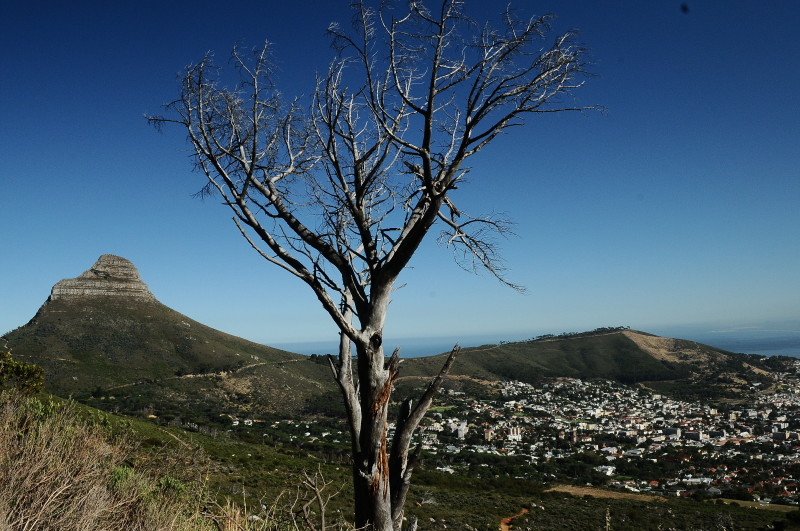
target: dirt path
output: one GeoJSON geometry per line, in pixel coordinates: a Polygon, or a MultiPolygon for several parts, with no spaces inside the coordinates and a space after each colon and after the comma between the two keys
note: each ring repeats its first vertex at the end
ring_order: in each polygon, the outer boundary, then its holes
{"type": "Polygon", "coordinates": [[[509,531],[512,521],[516,518],[523,515],[528,513],[530,509],[523,508],[520,512],[512,516],[502,519],[499,527],[500,531],[509,531]]]}
{"type": "MultiPolygon", "coordinates": [[[[276,363],[274,362],[257,362],[233,369],[215,372],[194,374],[196,373],[185,374],[178,376],[171,376],[165,377],[159,380],[155,380],[156,382],[177,379],[204,378],[210,378],[228,374],[236,373],[253,367],[266,365],[276,363]]],[[[140,381],[138,382],[133,382],[105,388],[104,391],[109,391],[139,385],[144,382],[140,381]]],[[[289,361],[299,361],[297,360],[286,360],[289,361]]]]}
{"type": "MultiPolygon", "coordinates": [[[[491,386],[497,383],[496,382],[464,375],[447,374],[447,380],[462,380],[471,381],[486,386],[491,386]]],[[[409,375],[411,376],[401,376],[396,379],[399,381],[407,381],[411,380],[430,381],[432,376],[409,375]]]]}

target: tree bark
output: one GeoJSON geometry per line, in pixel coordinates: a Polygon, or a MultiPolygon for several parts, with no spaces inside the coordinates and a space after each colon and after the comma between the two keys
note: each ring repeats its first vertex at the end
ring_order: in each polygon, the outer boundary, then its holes
{"type": "Polygon", "coordinates": [[[409,457],[409,450],[413,435],[420,421],[430,406],[433,398],[460,350],[458,346],[454,347],[437,376],[431,381],[415,407],[410,399],[401,403],[390,451],[387,432],[389,399],[398,376],[399,350],[395,350],[388,361],[383,362],[383,350],[374,334],[369,342],[356,342],[358,357],[360,396],[362,405],[370,405],[363,408],[359,427],[352,432],[358,435],[352,441],[356,528],[380,531],[401,531],[407,494],[410,486],[411,476],[419,454],[419,450],[409,457]]]}
{"type": "Polygon", "coordinates": [[[387,449],[387,421],[389,400],[397,373],[398,351],[394,352],[387,365],[383,360],[382,338],[380,332],[375,332],[365,341],[356,342],[358,361],[360,395],[362,407],[361,424],[358,443],[353,442],[354,460],[354,482],[356,513],[356,527],[379,531],[389,531],[393,530],[389,475],[389,461],[387,449]]]}

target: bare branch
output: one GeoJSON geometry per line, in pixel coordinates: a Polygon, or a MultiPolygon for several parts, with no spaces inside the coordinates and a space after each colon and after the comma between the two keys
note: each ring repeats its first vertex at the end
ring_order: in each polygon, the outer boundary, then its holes
{"type": "MultiPolygon", "coordinates": [[[[356,0],[350,27],[334,24],[327,28],[337,54],[308,101],[285,101],[276,86],[269,44],[256,49],[234,48],[231,61],[240,79],[231,89],[224,86],[210,54],[187,68],[181,80],[179,98],[165,106],[164,115],[147,117],[152,125],[178,124],[185,129],[195,168],[207,178],[200,195],[218,195],[234,215],[234,221],[247,242],[265,259],[307,284],[340,331],[339,357],[328,360],[344,401],[351,433],[357,527],[399,529],[414,459],[407,456],[411,437],[458,352],[455,348],[414,409],[409,401],[403,405],[389,456],[387,436],[388,404],[400,365],[397,351],[386,363],[382,341],[389,303],[399,277],[435,225],[442,227],[440,242],[453,250],[457,264],[471,271],[486,270],[510,288],[523,289],[506,280],[496,240],[511,233],[509,221],[500,216],[467,216],[452,192],[465,182],[469,159],[504,132],[542,113],[577,111],[591,108],[561,102],[584,83],[586,50],[576,42],[576,33],[568,32],[546,43],[553,16],[519,19],[508,8],[500,28],[481,25],[465,16],[462,0],[440,0],[435,9],[418,0],[404,4],[383,2],[376,9],[366,0],[356,0]]],[[[299,510],[308,525],[311,505],[303,504],[299,510]]]]}
{"type": "Polygon", "coordinates": [[[504,275],[505,270],[498,255],[497,245],[493,238],[496,235],[506,237],[514,234],[511,229],[511,224],[508,220],[491,215],[483,218],[473,218],[451,207],[449,215],[439,211],[439,218],[445,223],[446,227],[441,233],[438,239],[439,243],[452,248],[456,263],[465,270],[475,272],[482,270],[487,271],[505,285],[520,292],[524,292],[525,288],[507,280],[504,275]],[[463,216],[466,220],[462,221],[456,219],[463,216]]]}
{"type": "Polygon", "coordinates": [[[393,503],[393,519],[396,527],[402,522],[403,510],[414,466],[416,460],[408,458],[408,451],[412,437],[424,415],[428,410],[436,393],[440,387],[460,351],[460,347],[456,344],[448,356],[439,373],[430,383],[414,408],[409,398],[401,406],[396,425],[395,437],[393,441],[390,463],[393,503]]]}

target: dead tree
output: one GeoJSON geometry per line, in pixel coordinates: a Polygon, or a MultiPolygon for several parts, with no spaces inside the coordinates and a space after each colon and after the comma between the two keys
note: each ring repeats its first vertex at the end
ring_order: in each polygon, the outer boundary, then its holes
{"type": "Polygon", "coordinates": [[[440,241],[454,250],[462,267],[485,269],[509,286],[517,288],[503,277],[492,236],[508,231],[507,221],[490,216],[474,217],[461,210],[452,194],[468,174],[467,160],[503,132],[535,114],[582,109],[562,102],[564,96],[583,82],[584,52],[569,32],[546,44],[551,16],[521,20],[506,10],[500,29],[480,25],[466,17],[461,0],[445,0],[433,10],[414,0],[398,11],[355,3],[352,26],[331,25],[329,29],[337,54],[326,74],[318,78],[313,100],[302,110],[300,103],[284,103],[274,85],[268,45],[250,55],[236,48],[232,55],[241,80],[234,89],[223,88],[210,56],[185,70],[179,99],[167,106],[165,115],[148,117],[152,124],[178,123],[186,129],[196,167],[208,178],[203,193],[217,193],[234,213],[234,220],[244,237],[262,257],[307,284],[340,331],[339,356],[331,359],[332,372],[344,398],[351,435],[356,527],[380,530],[400,530],[416,454],[409,455],[414,432],[458,353],[457,346],[417,402],[406,401],[400,406],[391,443],[387,434],[390,397],[398,375],[398,351],[384,358],[383,331],[392,292],[403,270],[436,223],[442,228],[440,241]]]}

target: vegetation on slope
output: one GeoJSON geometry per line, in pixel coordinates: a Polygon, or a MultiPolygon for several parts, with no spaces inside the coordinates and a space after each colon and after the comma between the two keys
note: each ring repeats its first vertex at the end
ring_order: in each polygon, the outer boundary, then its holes
{"type": "Polygon", "coordinates": [[[39,364],[45,368],[45,383],[48,389],[57,394],[77,394],[94,388],[187,374],[200,374],[233,369],[257,362],[297,359],[301,356],[247,341],[207,327],[157,302],[107,297],[95,297],[72,300],[47,301],[29,323],[7,334],[8,343],[13,347],[17,358],[39,364]]]}
{"type": "Polygon", "coordinates": [[[79,415],[74,405],[60,400],[21,396],[7,391],[0,402],[0,523],[12,529],[202,529],[211,527],[203,524],[199,509],[190,503],[194,486],[164,470],[161,462],[156,469],[130,464],[133,448],[130,441],[121,437],[112,437],[102,427],[79,415]]]}
{"type": "MultiPolygon", "coordinates": [[[[213,330],[157,302],[103,297],[48,301],[28,324],[6,335],[18,359],[43,366],[46,389],[60,396],[72,396],[95,407],[140,415],[213,422],[233,416],[260,417],[270,414],[341,414],[341,402],[324,355],[310,358],[260,345],[213,330]]],[[[758,381],[761,376],[752,368],[761,361],[687,341],[665,339],[620,327],[607,327],[588,332],[540,336],[527,341],[463,348],[446,385],[477,393],[501,380],[517,380],[534,384],[547,377],[602,378],[629,384],[642,384],[658,391],[684,397],[743,396],[742,382],[758,381]]],[[[405,360],[401,367],[399,388],[407,390],[433,377],[443,364],[444,355],[405,360]]]]}
{"type": "Polygon", "coordinates": [[[305,456],[299,458],[280,454],[262,444],[254,444],[223,438],[194,437],[179,430],[167,430],[146,422],[117,417],[50,396],[25,396],[13,390],[0,393],[0,528],[17,529],[231,530],[351,529],[342,515],[343,496],[329,506],[329,498],[337,492],[332,480],[326,480],[321,471],[331,471],[305,456]]]}
{"type": "Polygon", "coordinates": [[[250,414],[254,411],[298,411],[304,409],[309,398],[334,389],[328,367],[306,363],[307,357],[261,345],[211,329],[157,302],[105,297],[48,301],[29,323],[7,334],[7,339],[17,358],[43,367],[46,390],[62,397],[73,396],[84,402],[96,399],[92,404],[107,409],[151,414],[154,409],[170,413],[208,410],[209,418],[225,414],[250,414]],[[100,402],[113,396],[114,402],[100,402]]]}
{"type": "MultiPolygon", "coordinates": [[[[320,529],[323,513],[329,529],[348,528],[347,517],[352,511],[347,455],[335,452],[321,452],[311,443],[277,437],[265,438],[251,430],[203,434],[109,414],[49,396],[24,396],[14,389],[0,393],[0,526],[51,529],[320,529]],[[324,508],[314,504],[313,499],[323,500],[324,508]]],[[[420,529],[496,529],[499,521],[527,507],[531,512],[514,520],[516,529],[600,529],[608,516],[614,529],[643,529],[665,522],[677,529],[719,525],[734,521],[740,529],[779,529],[787,523],[782,516],[740,508],[643,497],[633,500],[577,498],[565,494],[544,492],[544,484],[510,477],[468,478],[427,469],[423,463],[409,497],[408,516],[420,519],[420,529]]]]}
{"type": "Polygon", "coordinates": [[[4,340],[4,348],[0,355],[0,391],[8,389],[14,389],[23,394],[39,392],[43,389],[43,371],[41,367],[33,364],[23,362],[13,359],[11,350],[4,340]]]}
{"type": "MultiPolygon", "coordinates": [[[[645,347],[641,338],[666,339],[626,329],[600,329],[600,332],[566,334],[561,336],[544,336],[528,341],[464,348],[452,369],[448,386],[459,387],[469,384],[486,384],[502,380],[513,380],[536,384],[549,377],[567,377],[583,379],[602,378],[629,384],[642,384],[669,394],[679,394],[682,398],[742,396],[750,382],[768,382],[769,378],[758,367],[766,368],[760,356],[729,353],[691,341],[679,340],[668,340],[668,349],[662,353],[645,347]]],[[[402,367],[401,380],[408,382],[418,381],[430,375],[444,355],[406,360],[402,367]]]]}

